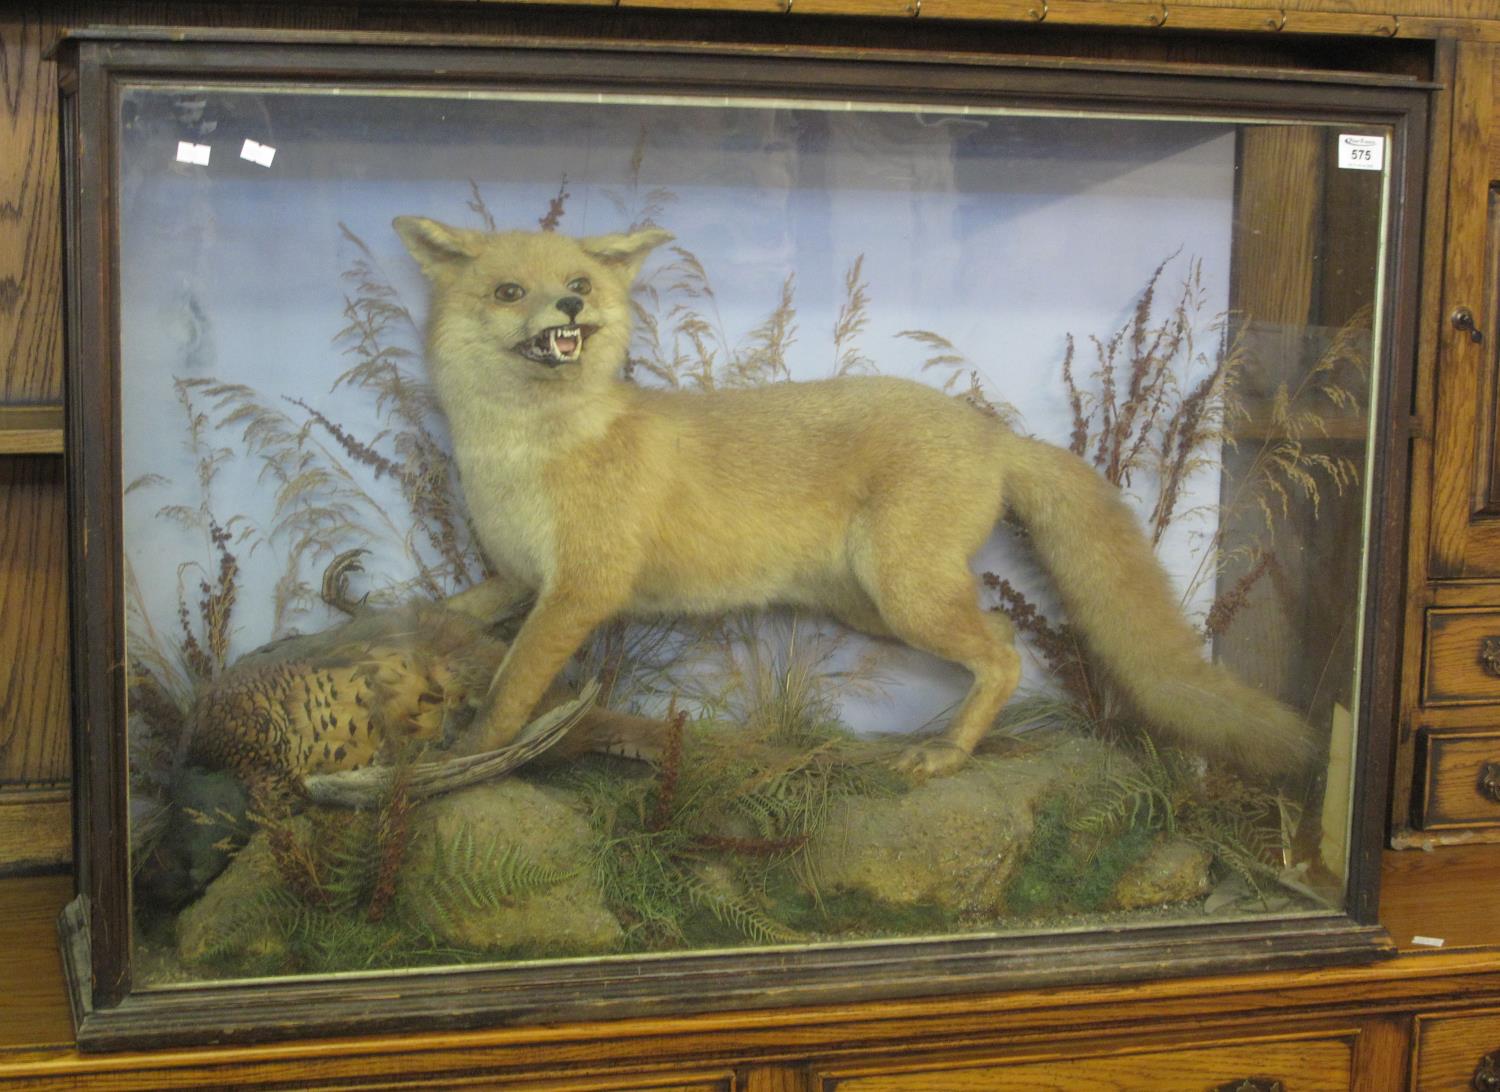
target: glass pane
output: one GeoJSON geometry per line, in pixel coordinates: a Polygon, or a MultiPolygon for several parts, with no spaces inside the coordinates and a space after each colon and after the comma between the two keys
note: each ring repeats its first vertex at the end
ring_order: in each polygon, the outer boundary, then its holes
{"type": "Polygon", "coordinates": [[[1350,126],[785,101],[370,93],[150,86],[125,93],[119,167],[122,369],[137,970],[145,984],[421,966],[1321,914],[1343,906],[1355,724],[1373,360],[1378,359],[1387,133],[1350,126]],[[458,755],[499,752],[476,773],[458,755]]]}

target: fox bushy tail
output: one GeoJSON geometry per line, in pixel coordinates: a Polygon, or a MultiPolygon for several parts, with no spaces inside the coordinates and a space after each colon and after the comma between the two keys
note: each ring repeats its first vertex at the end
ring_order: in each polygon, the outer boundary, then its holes
{"type": "Polygon", "coordinates": [[[1307,764],[1313,751],[1308,724],[1288,706],[1233,677],[1227,669],[1203,658],[1203,640],[1177,607],[1177,596],[1137,522],[1116,490],[1082,459],[1057,446],[1012,434],[1003,442],[1005,504],[1029,531],[1034,547],[1058,589],[1070,622],[1083,634],[1089,651],[1150,724],[1164,729],[1196,751],[1228,759],[1248,772],[1265,774],[1295,770],[1307,764]]]}

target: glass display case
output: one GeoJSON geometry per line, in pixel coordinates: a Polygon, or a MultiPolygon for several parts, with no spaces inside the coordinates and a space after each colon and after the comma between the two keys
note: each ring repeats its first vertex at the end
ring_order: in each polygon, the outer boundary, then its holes
{"type": "Polygon", "coordinates": [[[854,52],[293,38],[198,35],[77,35],[62,47],[68,240],[68,382],[80,894],[64,917],[65,948],[84,1047],[757,1007],[1372,959],[1388,949],[1373,916],[1398,629],[1415,250],[1427,91],[1398,79],[854,52]]]}

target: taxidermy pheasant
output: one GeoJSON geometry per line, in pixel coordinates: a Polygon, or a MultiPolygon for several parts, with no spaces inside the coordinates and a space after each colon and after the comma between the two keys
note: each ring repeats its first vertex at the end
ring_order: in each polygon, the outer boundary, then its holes
{"type": "Polygon", "coordinates": [[[407,796],[416,800],[497,776],[551,749],[570,755],[593,749],[649,759],[654,756],[663,727],[654,720],[593,708],[594,686],[576,695],[561,687],[548,696],[545,711],[514,744],[496,751],[457,759],[423,761],[427,748],[451,741],[472,719],[508,647],[486,623],[442,602],[418,602],[387,610],[364,609],[348,597],[347,582],[363,550],[337,556],[324,575],[323,599],[353,615],[351,622],[321,633],[282,639],[245,655],[204,689],[193,705],[171,790],[174,813],[154,846],[138,854],[140,887],[155,901],[177,905],[196,894],[224,867],[232,844],[248,834],[250,812],[274,815],[306,802],[353,807],[377,805],[401,763],[407,796]]]}

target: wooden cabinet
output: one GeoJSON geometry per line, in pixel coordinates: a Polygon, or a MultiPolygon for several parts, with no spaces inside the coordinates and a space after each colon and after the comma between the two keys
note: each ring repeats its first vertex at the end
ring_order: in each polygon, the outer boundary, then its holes
{"type": "MultiPolygon", "coordinates": [[[[1456,850],[1400,855],[1385,871],[1413,902],[1386,923],[1403,944],[1417,931],[1455,939],[1456,922],[1490,920],[1467,952],[1407,955],[1385,966],[1005,995],[555,1027],[87,1058],[71,1050],[50,925],[65,883],[19,917],[10,911],[14,880],[0,890],[0,1088],[515,1088],[539,1092],[879,1092],[883,1090],[1272,1088],[1365,1090],[1500,1088],[1500,844],[1488,855],[1456,850]]],[[[1118,3],[1094,0],[812,0],[627,0],[623,7],[699,8],[698,15],[597,11],[609,34],[736,36],[769,47],[802,33],[799,16],[881,16],[839,31],[849,41],[899,45],[920,32],[935,47],[1087,54],[1108,61],[1120,27],[1139,59],[1224,63],[1382,65],[1438,84],[1425,222],[1417,393],[1409,414],[1415,463],[1400,727],[1391,815],[1397,845],[1500,839],[1500,703],[1500,10],[1482,0],[1345,0],[1339,3],[1118,3]],[[767,21],[715,22],[723,8],[766,14],[767,21]],[[1311,34],[1345,35],[1333,47],[1311,34]]],[[[46,3],[28,0],[0,11],[0,396],[0,472],[0,869],[65,861],[68,813],[61,444],[58,424],[46,408],[60,393],[60,285],[53,74],[42,50],[62,23],[150,21],[457,32],[587,33],[589,17],[522,16],[523,5],[279,5],[46,3]]]]}
{"type": "Polygon", "coordinates": [[[56,76],[42,54],[56,27],[34,10],[0,9],[0,185],[0,869],[43,866],[67,859],[70,844],[64,570],[66,558],[61,410],[55,403],[61,393],[61,255],[56,108],[51,88],[56,76]]]}
{"type": "Polygon", "coordinates": [[[1436,365],[1436,415],[1434,420],[1429,579],[1493,580],[1500,577],[1500,478],[1497,473],[1495,444],[1496,356],[1496,249],[1500,242],[1500,167],[1497,142],[1500,49],[1488,43],[1463,43],[1457,46],[1454,71],[1445,239],[1436,365]]]}
{"type": "Polygon", "coordinates": [[[1407,654],[1405,658],[1403,716],[1393,793],[1393,841],[1398,845],[1477,839],[1500,840],[1500,523],[1500,351],[1500,70],[1500,45],[1469,40],[1439,50],[1438,75],[1448,89],[1440,95],[1439,124],[1447,120],[1432,167],[1426,271],[1424,351],[1415,409],[1417,470],[1414,483],[1407,654]]]}
{"type": "Polygon", "coordinates": [[[1353,1087],[1358,1027],[1306,1035],[1269,1036],[1237,1035],[1216,1041],[1142,1042],[1138,1037],[1110,1042],[1094,1041],[1065,1053],[1053,1050],[1033,1059],[959,1059],[942,1062],[903,1061],[878,1067],[839,1068],[816,1072],[814,1087],[821,1092],[1024,1092],[1100,1092],[1107,1089],[1152,1089],[1161,1092],[1195,1092],[1206,1089],[1295,1089],[1301,1092],[1346,1092],[1353,1087]]]}
{"type": "Polygon", "coordinates": [[[1418,1020],[1416,1035],[1413,1092],[1436,1092],[1453,1089],[1473,1089],[1484,1092],[1500,1089],[1500,1011],[1453,1016],[1425,1018],[1418,1020]]]}

